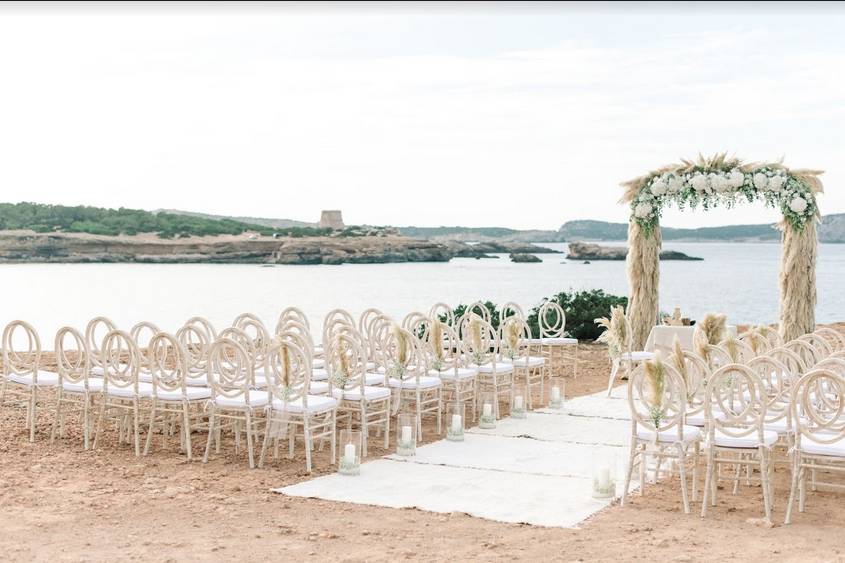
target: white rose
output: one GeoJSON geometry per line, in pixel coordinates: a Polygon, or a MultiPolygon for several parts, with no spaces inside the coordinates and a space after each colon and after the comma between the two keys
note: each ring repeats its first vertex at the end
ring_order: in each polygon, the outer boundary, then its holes
{"type": "Polygon", "coordinates": [[[651,187],[651,193],[656,196],[660,196],[666,193],[668,185],[661,179],[656,179],[651,187]]]}
{"type": "Polygon", "coordinates": [[[708,191],[710,186],[708,180],[707,176],[700,174],[695,174],[690,180],[690,184],[696,191],[701,192],[708,191]]]}
{"type": "Polygon", "coordinates": [[[679,177],[671,175],[668,180],[668,191],[671,193],[676,193],[680,191],[683,187],[683,180],[679,177]]]}
{"type": "Polygon", "coordinates": [[[774,192],[780,192],[785,180],[782,176],[774,176],[769,179],[768,184],[768,190],[774,192]]]}
{"type": "Polygon", "coordinates": [[[740,188],[744,183],[744,174],[737,169],[731,171],[729,175],[727,180],[729,185],[733,188],[740,188]]]}
{"type": "Polygon", "coordinates": [[[765,190],[768,184],[769,178],[763,173],[759,172],[753,175],[753,181],[754,185],[757,190],[765,190]]]}
{"type": "Polygon", "coordinates": [[[647,217],[652,213],[652,208],[651,204],[647,203],[639,203],[635,209],[635,216],[642,219],[647,217]]]}
{"type": "Polygon", "coordinates": [[[790,203],[789,206],[792,211],[798,214],[802,214],[806,210],[807,206],[807,201],[803,198],[799,196],[794,198],[790,203]]]}
{"type": "Polygon", "coordinates": [[[723,175],[714,173],[710,173],[709,178],[710,184],[716,192],[722,192],[727,191],[728,187],[727,181],[723,175]]]}

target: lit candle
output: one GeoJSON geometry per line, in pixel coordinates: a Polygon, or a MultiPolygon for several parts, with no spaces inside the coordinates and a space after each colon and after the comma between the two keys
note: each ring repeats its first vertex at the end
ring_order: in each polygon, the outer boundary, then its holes
{"type": "Polygon", "coordinates": [[[462,416],[457,414],[453,414],[451,420],[451,425],[452,431],[456,433],[462,431],[462,416]]]}
{"type": "Polygon", "coordinates": [[[402,443],[407,444],[411,442],[412,438],[412,426],[403,426],[401,430],[401,439],[402,443]]]}
{"type": "Polygon", "coordinates": [[[355,444],[347,443],[344,448],[344,459],[346,463],[350,464],[354,464],[356,460],[356,449],[355,444]]]}
{"type": "Polygon", "coordinates": [[[492,404],[488,403],[484,403],[486,404],[483,404],[483,416],[488,417],[492,415],[492,404]]]}
{"type": "Polygon", "coordinates": [[[560,388],[557,386],[553,386],[551,389],[551,400],[556,402],[560,400],[560,388]]]}
{"type": "Polygon", "coordinates": [[[599,475],[599,486],[601,489],[605,489],[609,486],[610,480],[610,467],[601,467],[599,475]]]}
{"type": "Polygon", "coordinates": [[[514,409],[517,410],[522,410],[523,408],[523,397],[521,396],[516,396],[514,399],[514,409]]]}

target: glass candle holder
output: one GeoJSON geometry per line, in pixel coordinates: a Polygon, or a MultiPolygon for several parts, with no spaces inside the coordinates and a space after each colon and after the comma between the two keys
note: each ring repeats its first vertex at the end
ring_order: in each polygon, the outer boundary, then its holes
{"type": "Polygon", "coordinates": [[[396,429],[396,454],[402,456],[411,456],[415,455],[416,441],[416,420],[414,416],[407,414],[399,414],[396,429]]]}
{"type": "Polygon", "coordinates": [[[339,442],[340,458],[338,468],[338,473],[345,475],[360,475],[360,468],[362,444],[362,437],[360,431],[344,429],[340,431],[339,442]]]}
{"type": "Polygon", "coordinates": [[[488,392],[481,395],[481,413],[479,417],[479,428],[486,429],[491,429],[496,427],[495,405],[496,395],[493,393],[488,392]]]}
{"type": "Polygon", "coordinates": [[[447,429],[447,440],[454,441],[464,441],[465,406],[463,402],[451,402],[447,407],[447,415],[446,419],[447,429]]]}
{"type": "Polygon", "coordinates": [[[607,499],[615,497],[616,491],[616,481],[617,473],[616,452],[604,447],[603,449],[595,449],[592,454],[592,497],[598,499],[607,499]]]}
{"type": "Polygon", "coordinates": [[[530,390],[527,385],[523,386],[519,386],[515,385],[512,396],[512,400],[510,414],[512,418],[523,419],[527,417],[527,403],[530,390]]]}
{"type": "Polygon", "coordinates": [[[556,409],[561,409],[563,405],[565,393],[565,380],[560,377],[554,377],[550,379],[549,402],[549,408],[556,409]]]}

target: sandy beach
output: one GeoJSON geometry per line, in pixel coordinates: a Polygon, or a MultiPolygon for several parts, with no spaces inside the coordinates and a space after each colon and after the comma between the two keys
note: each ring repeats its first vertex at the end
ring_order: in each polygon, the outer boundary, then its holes
{"type": "MultiPolygon", "coordinates": [[[[791,526],[780,526],[788,491],[788,470],[777,467],[774,526],[763,522],[760,487],[743,485],[735,498],[725,491],[706,520],[699,518],[695,504],[691,515],[683,515],[677,481],[648,486],[645,497],[634,496],[625,508],[613,504],[574,530],[505,524],[454,513],[447,515],[408,509],[392,509],[281,496],[269,490],[308,479],[300,448],[294,460],[284,458],[259,470],[249,470],[244,455],[235,456],[230,439],[209,463],[187,462],[172,438],[164,449],[158,439],[150,456],[137,460],[129,446],[117,445],[115,432],[107,432],[97,451],[83,451],[78,427],[70,423],[66,440],[49,444],[49,413],[42,411],[37,442],[30,444],[23,429],[24,411],[10,406],[0,411],[0,498],[1,552],[6,560],[101,561],[120,559],[156,561],[207,560],[273,560],[296,557],[317,560],[361,561],[416,560],[548,560],[571,561],[646,560],[680,561],[745,560],[829,561],[842,559],[840,538],[845,519],[840,495],[810,491],[805,514],[798,515],[791,526]]],[[[568,397],[601,391],[610,365],[603,345],[582,345],[579,378],[567,382],[568,397]]],[[[333,471],[324,452],[316,454],[315,476],[333,471]]],[[[195,435],[194,454],[200,457],[205,435],[195,435]]],[[[372,447],[370,460],[387,452],[372,447]]],[[[435,433],[426,432],[428,442],[435,433]]]]}

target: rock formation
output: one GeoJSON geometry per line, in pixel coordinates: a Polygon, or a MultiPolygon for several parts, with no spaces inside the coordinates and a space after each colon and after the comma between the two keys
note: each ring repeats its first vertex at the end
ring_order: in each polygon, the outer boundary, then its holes
{"type": "MultiPolygon", "coordinates": [[[[627,256],[628,250],[626,247],[607,247],[592,243],[578,242],[571,242],[569,245],[569,253],[566,259],[575,260],[625,260],[627,256]]],[[[681,252],[675,251],[662,251],[660,254],[660,260],[691,260],[693,261],[702,260],[702,258],[689,256],[681,252]]]]}

